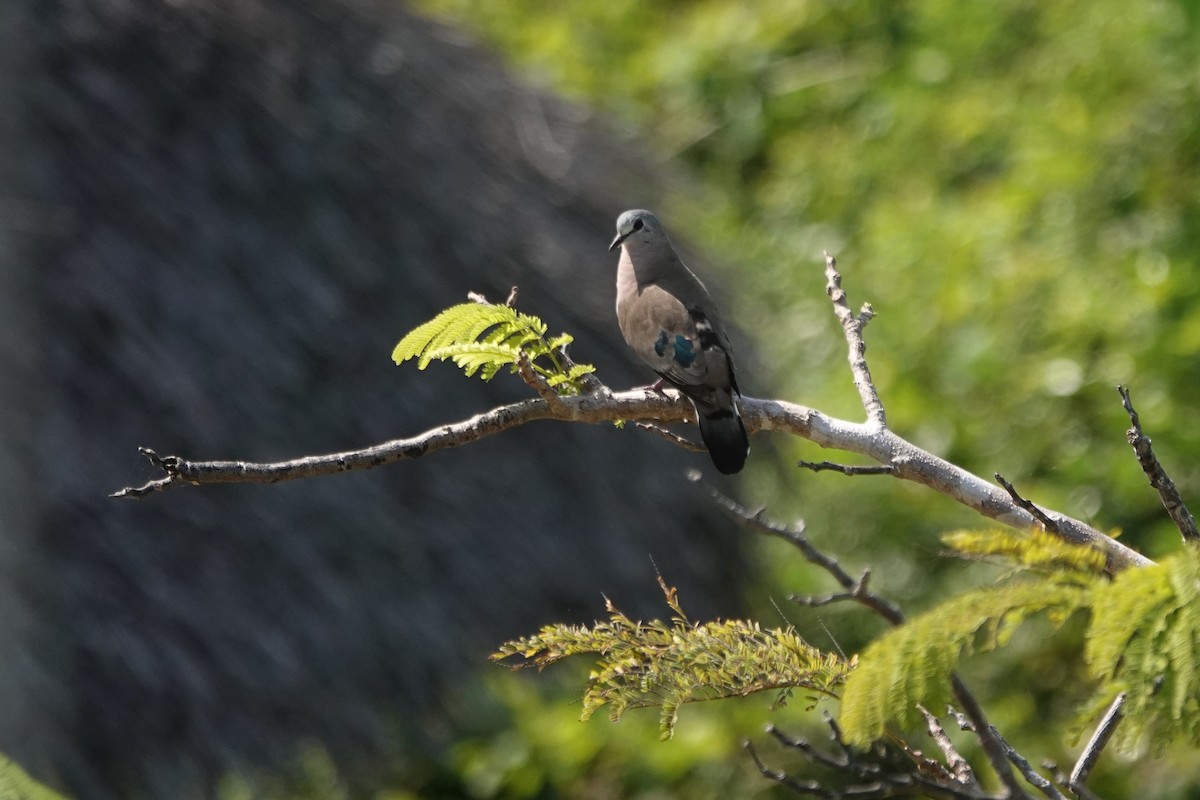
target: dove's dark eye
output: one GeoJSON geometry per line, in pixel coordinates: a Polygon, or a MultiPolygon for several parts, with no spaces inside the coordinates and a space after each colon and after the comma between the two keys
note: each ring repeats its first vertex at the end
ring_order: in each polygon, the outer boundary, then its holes
{"type": "Polygon", "coordinates": [[[633,230],[636,231],[643,230],[644,224],[642,219],[636,219],[632,227],[633,230]]]}

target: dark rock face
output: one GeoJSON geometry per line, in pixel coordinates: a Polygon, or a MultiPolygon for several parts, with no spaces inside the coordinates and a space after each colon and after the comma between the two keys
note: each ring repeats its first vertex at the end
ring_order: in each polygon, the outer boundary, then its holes
{"type": "Polygon", "coordinates": [[[620,343],[612,311],[615,259],[605,250],[617,212],[654,203],[653,173],[579,109],[518,85],[479,49],[385,0],[26,0],[0,11],[0,173],[5,185],[0,226],[0,403],[0,648],[0,747],[38,776],[87,798],[196,796],[235,765],[276,763],[306,740],[320,740],[347,770],[387,757],[386,728],[397,721],[419,742],[417,715],[435,714],[441,694],[503,639],[549,622],[602,616],[602,591],[631,613],[661,615],[651,555],[697,616],[735,613],[738,580],[737,533],[700,502],[682,479],[687,465],[708,470],[707,460],[632,431],[542,423],[422,460],[367,473],[281,485],[182,489],[139,502],[110,500],[106,493],[151,476],[137,445],[199,458],[274,459],[369,444],[450,422],[528,393],[517,380],[468,381],[449,367],[395,368],[389,350],[404,332],[474,289],[500,300],[518,283],[523,308],[576,335],[575,353],[614,387],[649,381],[620,343]]]}

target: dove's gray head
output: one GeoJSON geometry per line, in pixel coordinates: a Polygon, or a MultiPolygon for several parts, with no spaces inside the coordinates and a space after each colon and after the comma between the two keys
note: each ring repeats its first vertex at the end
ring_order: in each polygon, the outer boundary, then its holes
{"type": "Polygon", "coordinates": [[[639,242],[647,243],[666,238],[657,219],[650,211],[636,209],[626,211],[618,217],[616,225],[616,235],[609,248],[610,253],[623,243],[633,245],[639,242]]]}

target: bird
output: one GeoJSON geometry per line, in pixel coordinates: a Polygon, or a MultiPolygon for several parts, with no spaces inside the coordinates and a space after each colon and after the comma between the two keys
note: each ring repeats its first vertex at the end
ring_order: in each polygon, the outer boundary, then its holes
{"type": "Polygon", "coordinates": [[[655,214],[639,208],[623,212],[616,221],[616,235],[609,248],[610,253],[621,247],[616,280],[616,313],[622,336],[634,352],[661,377],[652,388],[660,390],[666,382],[681,392],[694,405],[702,438],[716,469],[723,474],[734,474],[742,470],[749,453],[749,441],[737,403],[741,396],[736,380],[731,346],[714,303],[705,286],[681,260],[655,214]]]}

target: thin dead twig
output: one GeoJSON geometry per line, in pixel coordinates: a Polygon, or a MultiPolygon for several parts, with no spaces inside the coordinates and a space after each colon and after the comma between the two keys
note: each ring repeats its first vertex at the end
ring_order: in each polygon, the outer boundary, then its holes
{"type": "Polygon", "coordinates": [[[694,452],[707,452],[707,448],[701,443],[696,442],[673,432],[657,424],[645,422],[637,422],[636,427],[660,437],[684,449],[694,452]]]}
{"type": "MultiPolygon", "coordinates": [[[[867,590],[870,571],[865,572],[862,577],[855,579],[832,557],[827,555],[812,544],[805,534],[805,527],[802,521],[792,526],[786,526],[765,518],[765,508],[754,513],[726,495],[706,484],[702,484],[716,505],[733,519],[755,531],[782,539],[797,547],[807,561],[823,569],[840,585],[846,590],[846,599],[852,599],[870,609],[894,626],[903,623],[903,614],[894,603],[867,590]]],[[[697,474],[693,479],[700,480],[697,474]]]]}

